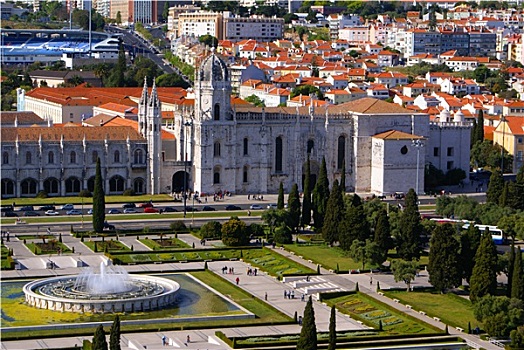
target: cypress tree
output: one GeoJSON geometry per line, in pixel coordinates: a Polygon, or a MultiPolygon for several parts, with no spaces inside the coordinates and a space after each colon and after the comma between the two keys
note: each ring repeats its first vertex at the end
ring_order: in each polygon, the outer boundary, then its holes
{"type": "Polygon", "coordinates": [[[311,190],[310,185],[311,187],[310,178],[311,174],[310,173],[310,160],[308,155],[306,166],[306,169],[304,183],[304,189],[303,194],[302,207],[301,226],[304,227],[310,225],[311,221],[311,211],[312,207],[311,198],[311,190]]]}
{"type": "Polygon", "coordinates": [[[310,295],[304,311],[303,323],[299,339],[298,340],[296,350],[317,350],[317,332],[316,328],[314,311],[312,303],[312,298],[310,295]]]}
{"type": "Polygon", "coordinates": [[[475,256],[475,263],[471,277],[470,288],[470,300],[474,303],[479,299],[488,294],[494,295],[497,285],[497,268],[498,258],[496,248],[490,233],[487,229],[482,235],[479,247],[475,256]]]}
{"type": "Polygon", "coordinates": [[[473,125],[471,130],[470,143],[470,148],[471,150],[476,141],[477,130],[478,126],[476,119],[473,119],[473,125]]]}
{"type": "Polygon", "coordinates": [[[508,262],[507,284],[506,295],[509,298],[511,298],[512,292],[512,284],[514,271],[515,261],[516,258],[514,242],[512,241],[511,247],[509,251],[508,262]]]}
{"type": "Polygon", "coordinates": [[[460,253],[463,278],[469,283],[471,278],[472,273],[475,262],[475,256],[477,251],[480,244],[481,233],[479,229],[474,225],[470,225],[466,231],[461,235],[461,255],[460,253]]]}
{"type": "Polygon", "coordinates": [[[300,219],[301,207],[298,189],[298,184],[294,183],[288,197],[289,222],[290,225],[295,233],[300,223],[300,219]]]}
{"type": "Polygon", "coordinates": [[[504,207],[508,206],[509,192],[509,184],[508,182],[504,182],[502,193],[499,199],[499,206],[504,207]]]}
{"type": "Polygon", "coordinates": [[[103,187],[103,180],[101,172],[100,158],[97,159],[95,178],[94,188],[93,195],[93,214],[92,216],[93,228],[95,232],[102,232],[104,227],[105,217],[105,195],[103,187]]]}
{"type": "Polygon", "coordinates": [[[344,158],[342,165],[341,177],[340,184],[340,188],[343,195],[345,195],[346,189],[346,167],[345,160],[344,158]]]}
{"type": "Polygon", "coordinates": [[[370,230],[361,199],[357,194],[354,194],[351,203],[346,210],[342,227],[339,233],[339,238],[340,246],[344,251],[349,251],[354,240],[358,240],[363,242],[370,237],[370,230]]]}
{"type": "Polygon", "coordinates": [[[524,269],[522,263],[522,254],[519,248],[517,248],[514,265],[513,269],[512,284],[511,297],[516,298],[524,302],[524,269]]]}
{"type": "Polygon", "coordinates": [[[120,39],[119,44],[119,51],[117,63],[115,68],[112,73],[109,77],[108,82],[108,86],[115,87],[125,87],[125,72],[127,67],[126,62],[126,58],[123,43],[120,39]]]}
{"type": "Polygon", "coordinates": [[[397,252],[401,258],[407,261],[411,261],[414,259],[418,260],[420,257],[420,244],[421,242],[420,235],[423,229],[421,223],[421,219],[417,204],[418,200],[415,191],[411,188],[406,195],[405,202],[405,207],[400,217],[399,233],[397,236],[397,252]]]}
{"type": "Polygon", "coordinates": [[[341,222],[340,218],[342,218],[344,214],[344,205],[341,190],[338,184],[338,180],[335,180],[328,200],[327,207],[324,224],[322,228],[322,233],[323,239],[331,245],[339,239],[339,234],[341,227],[341,222]]]}
{"type": "Polygon", "coordinates": [[[284,183],[280,182],[278,196],[277,205],[277,209],[281,210],[284,209],[284,191],[283,184],[284,183]]]}
{"type": "Polygon", "coordinates": [[[484,122],[483,109],[479,110],[477,120],[477,127],[475,140],[478,141],[483,142],[484,140],[484,132],[483,125],[484,127],[484,122]]]}
{"type": "Polygon", "coordinates": [[[391,229],[387,212],[385,208],[379,211],[376,225],[374,235],[374,242],[379,248],[383,255],[383,262],[387,259],[388,250],[392,248],[391,229]]]}
{"type": "Polygon", "coordinates": [[[313,213],[314,223],[316,228],[320,230],[323,226],[326,210],[327,204],[330,192],[329,187],[329,183],[327,175],[327,168],[325,158],[323,158],[319,174],[319,176],[312,194],[313,213]]]}
{"type": "Polygon", "coordinates": [[[490,177],[489,183],[486,195],[486,202],[489,203],[499,204],[499,201],[502,195],[504,188],[504,180],[501,172],[497,169],[498,170],[494,170],[490,177]]]}
{"type": "Polygon", "coordinates": [[[524,210],[524,165],[519,168],[519,169],[517,173],[515,186],[515,190],[516,191],[512,192],[514,197],[514,202],[513,206],[515,210],[516,209],[524,210]]]}
{"type": "Polygon", "coordinates": [[[108,345],[106,341],[105,333],[102,325],[99,325],[96,329],[93,339],[92,344],[92,350],[108,350],[108,345]]]}
{"type": "Polygon", "coordinates": [[[335,307],[334,304],[331,308],[330,320],[329,325],[329,337],[328,350],[335,350],[336,348],[336,337],[337,339],[336,330],[336,316],[335,307]]]}
{"type": "Polygon", "coordinates": [[[109,349],[112,350],[119,350],[121,349],[120,342],[120,320],[118,315],[116,315],[110,330],[110,336],[109,349]]]}
{"type": "Polygon", "coordinates": [[[430,243],[428,270],[431,284],[439,291],[444,292],[444,290],[456,287],[460,285],[462,280],[462,272],[460,264],[459,251],[460,247],[454,236],[455,230],[451,224],[445,224],[443,225],[438,225],[433,232],[430,243]]]}

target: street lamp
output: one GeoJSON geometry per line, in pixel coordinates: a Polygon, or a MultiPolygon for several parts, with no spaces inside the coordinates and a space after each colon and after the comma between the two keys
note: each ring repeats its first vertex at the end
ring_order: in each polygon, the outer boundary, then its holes
{"type": "Polygon", "coordinates": [[[187,121],[182,124],[184,128],[184,137],[185,141],[184,152],[184,182],[183,187],[184,213],[184,218],[186,217],[187,209],[186,205],[187,201],[187,149],[187,136],[185,131],[185,127],[189,127],[193,125],[191,121],[187,121]]]}
{"type": "Polygon", "coordinates": [[[419,189],[419,174],[420,154],[420,149],[425,146],[424,145],[423,142],[419,139],[416,140],[412,140],[412,146],[416,148],[417,152],[417,156],[416,175],[416,188],[415,190],[418,197],[419,189]]]}

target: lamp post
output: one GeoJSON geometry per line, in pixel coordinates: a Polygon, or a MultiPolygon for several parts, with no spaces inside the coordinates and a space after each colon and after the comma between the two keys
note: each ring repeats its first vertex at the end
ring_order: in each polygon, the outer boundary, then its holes
{"type": "Polygon", "coordinates": [[[503,176],[504,172],[504,156],[505,138],[505,129],[506,125],[505,124],[506,120],[503,114],[501,116],[501,123],[505,123],[502,126],[502,139],[501,158],[501,173],[503,176]]]}
{"type": "Polygon", "coordinates": [[[425,146],[424,145],[423,142],[419,139],[415,140],[412,140],[412,146],[416,148],[417,152],[417,156],[416,175],[416,183],[415,190],[418,197],[419,191],[419,174],[420,154],[420,149],[425,146]]]}
{"type": "Polygon", "coordinates": [[[186,202],[187,204],[187,136],[185,131],[185,127],[189,127],[193,125],[191,121],[187,121],[182,124],[184,128],[184,137],[185,141],[184,152],[184,182],[183,187],[184,213],[184,218],[186,217],[187,209],[186,202]]]}

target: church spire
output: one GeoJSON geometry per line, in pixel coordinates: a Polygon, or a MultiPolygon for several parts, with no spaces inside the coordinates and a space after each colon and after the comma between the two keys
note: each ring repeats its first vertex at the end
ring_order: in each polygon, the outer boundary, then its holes
{"type": "Polygon", "coordinates": [[[147,77],[144,77],[144,84],[142,94],[140,99],[139,104],[142,104],[147,105],[148,89],[147,82],[147,77]]]}
{"type": "Polygon", "coordinates": [[[153,83],[152,90],[149,101],[149,105],[152,106],[157,106],[158,104],[158,96],[157,92],[156,83],[154,79],[153,78],[153,83]]]}

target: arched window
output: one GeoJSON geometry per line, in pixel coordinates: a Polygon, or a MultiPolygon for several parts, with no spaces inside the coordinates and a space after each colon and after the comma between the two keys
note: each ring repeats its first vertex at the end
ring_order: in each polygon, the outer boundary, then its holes
{"type": "Polygon", "coordinates": [[[220,120],[220,106],[218,103],[214,105],[214,120],[216,121],[220,120]]]}
{"type": "Polygon", "coordinates": [[[59,192],[59,183],[57,179],[55,178],[49,178],[45,180],[43,184],[44,190],[47,194],[58,194],[59,192]]]}
{"type": "Polygon", "coordinates": [[[143,164],[144,162],[144,158],[142,149],[136,149],[134,153],[134,163],[137,164],[143,164]]]}
{"type": "MultiPolygon", "coordinates": [[[[87,180],[87,189],[91,192],[95,191],[94,190],[95,177],[93,176],[91,177],[87,180]]],[[[104,184],[103,187],[105,188],[104,184]]]]}
{"type": "Polygon", "coordinates": [[[145,191],[145,184],[143,179],[139,178],[138,178],[134,180],[133,187],[135,193],[138,194],[143,194],[145,191]]]}
{"type": "Polygon", "coordinates": [[[71,178],[66,179],[65,184],[65,192],[68,193],[79,193],[81,189],[81,184],[79,179],[74,177],[69,177],[71,178]]]}
{"type": "Polygon", "coordinates": [[[281,138],[280,136],[276,138],[275,157],[275,171],[278,172],[282,172],[283,170],[283,143],[282,136],[281,138]]]}
{"type": "Polygon", "coordinates": [[[344,136],[340,136],[338,139],[338,143],[337,160],[337,169],[342,169],[344,160],[345,158],[345,150],[346,140],[344,136]]]}
{"type": "Polygon", "coordinates": [[[77,159],[76,154],[75,150],[74,152],[73,150],[70,154],[70,163],[72,164],[76,164],[77,159]]]}
{"type": "Polygon", "coordinates": [[[123,192],[125,189],[125,182],[124,178],[118,175],[116,175],[111,178],[109,182],[110,192],[123,192]]]}
{"type": "Polygon", "coordinates": [[[117,149],[114,153],[114,163],[120,163],[120,153],[117,149]]]}
{"type": "Polygon", "coordinates": [[[243,141],[243,155],[246,156],[249,154],[248,149],[248,138],[244,138],[243,141]]]}
{"type": "Polygon", "coordinates": [[[3,152],[2,160],[2,164],[4,165],[9,164],[9,153],[7,152],[3,152]]]}
{"type": "Polygon", "coordinates": [[[14,181],[13,181],[9,179],[2,179],[1,184],[1,195],[4,196],[13,196],[15,195],[14,190],[15,186],[14,181]]]}
{"type": "Polygon", "coordinates": [[[314,147],[314,141],[312,140],[308,140],[307,143],[307,154],[311,154],[314,147]]]}
{"type": "Polygon", "coordinates": [[[248,166],[244,166],[243,169],[243,183],[247,183],[248,181],[248,166]]]}
{"type": "Polygon", "coordinates": [[[29,152],[26,152],[26,164],[31,164],[32,162],[32,156],[31,152],[27,151],[29,152]]]}
{"type": "Polygon", "coordinates": [[[54,164],[54,154],[51,150],[48,154],[48,163],[50,164],[54,164]]]}
{"type": "Polygon", "coordinates": [[[37,184],[36,180],[32,179],[24,179],[21,183],[21,194],[24,195],[36,195],[37,193],[37,184]]]}
{"type": "Polygon", "coordinates": [[[220,142],[215,142],[214,145],[214,153],[213,151],[214,157],[220,157],[221,155],[221,146],[220,142]]]}
{"type": "Polygon", "coordinates": [[[213,175],[213,184],[220,184],[220,168],[216,167],[214,170],[213,175]]]}
{"type": "Polygon", "coordinates": [[[97,151],[93,151],[92,154],[92,163],[96,163],[98,159],[98,153],[97,151]]]}

